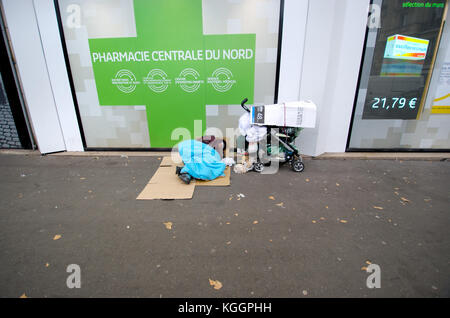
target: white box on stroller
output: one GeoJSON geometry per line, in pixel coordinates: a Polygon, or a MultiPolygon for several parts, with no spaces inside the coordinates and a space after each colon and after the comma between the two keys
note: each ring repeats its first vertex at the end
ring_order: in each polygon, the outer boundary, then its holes
{"type": "Polygon", "coordinates": [[[251,120],[253,125],[268,126],[291,127],[313,128],[315,127],[316,117],[316,105],[310,101],[297,101],[295,102],[290,102],[279,104],[259,106],[253,106],[251,109],[251,120]]]}

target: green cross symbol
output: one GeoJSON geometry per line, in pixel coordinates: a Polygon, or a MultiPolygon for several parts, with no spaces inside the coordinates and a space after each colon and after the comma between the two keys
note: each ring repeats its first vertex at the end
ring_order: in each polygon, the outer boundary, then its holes
{"type": "Polygon", "coordinates": [[[98,96],[100,105],[116,106],[125,105],[145,105],[146,109],[151,148],[161,148],[172,147],[178,140],[171,140],[171,134],[174,129],[181,127],[188,129],[193,137],[195,120],[202,120],[202,131],[206,130],[206,105],[239,104],[244,97],[249,97],[249,102],[253,103],[254,86],[255,44],[256,38],[255,34],[204,35],[202,21],[202,0],[134,0],[134,7],[137,37],[90,39],[89,44],[98,96]]]}

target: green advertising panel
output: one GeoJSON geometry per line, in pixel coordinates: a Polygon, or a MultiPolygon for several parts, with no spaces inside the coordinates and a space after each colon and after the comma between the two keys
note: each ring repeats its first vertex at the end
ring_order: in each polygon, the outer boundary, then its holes
{"type": "Polygon", "coordinates": [[[134,0],[134,8],[137,37],[89,39],[89,45],[95,80],[100,106],[145,105],[146,109],[151,148],[172,147],[179,140],[171,140],[172,130],[181,127],[188,129],[194,137],[194,120],[201,120],[204,131],[206,118],[205,106],[210,105],[238,104],[245,96],[253,104],[255,64],[255,34],[204,35],[202,23],[202,0],[134,0]]]}

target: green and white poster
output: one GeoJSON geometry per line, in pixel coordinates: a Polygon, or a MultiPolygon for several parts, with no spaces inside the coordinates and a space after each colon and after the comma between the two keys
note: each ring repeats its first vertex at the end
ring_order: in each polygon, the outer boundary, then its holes
{"type": "Polygon", "coordinates": [[[203,34],[202,0],[134,0],[134,12],[137,37],[101,38],[89,39],[89,48],[99,105],[104,106],[144,105],[146,110],[150,142],[152,148],[162,148],[171,147],[179,140],[171,140],[172,130],[180,127],[187,128],[194,138],[194,120],[201,120],[204,131],[206,123],[205,105],[216,105],[239,104],[244,97],[249,97],[249,103],[253,103],[254,91],[256,34],[203,34]]]}

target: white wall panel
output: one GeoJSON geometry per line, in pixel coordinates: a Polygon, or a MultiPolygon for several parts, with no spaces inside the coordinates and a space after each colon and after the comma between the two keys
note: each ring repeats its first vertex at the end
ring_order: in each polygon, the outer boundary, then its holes
{"type": "Polygon", "coordinates": [[[302,71],[300,85],[300,99],[311,100],[316,103],[318,111],[317,124],[315,129],[306,129],[300,134],[299,143],[302,153],[310,155],[319,155],[325,152],[344,152],[346,145],[360,67],[366,28],[369,0],[314,0],[309,3],[302,71]]]}
{"type": "Polygon", "coordinates": [[[44,55],[32,0],[3,0],[2,2],[4,9],[6,22],[10,36],[13,50],[17,65],[20,80],[26,105],[30,118],[35,138],[39,149],[41,153],[47,153],[61,151],[66,149],[62,132],[60,126],[47,67],[47,62],[44,55]]]}
{"type": "Polygon", "coordinates": [[[285,0],[284,8],[283,27],[281,55],[280,66],[280,72],[278,98],[279,102],[295,101],[299,99],[301,77],[307,20],[308,8],[308,4],[309,0],[285,0]]]}
{"type": "Polygon", "coordinates": [[[42,44],[46,61],[51,61],[47,66],[51,85],[56,107],[65,144],[67,151],[83,151],[83,146],[80,131],[78,124],[65,62],[56,15],[53,0],[34,0],[34,6],[39,29],[41,36],[42,44]]]}

